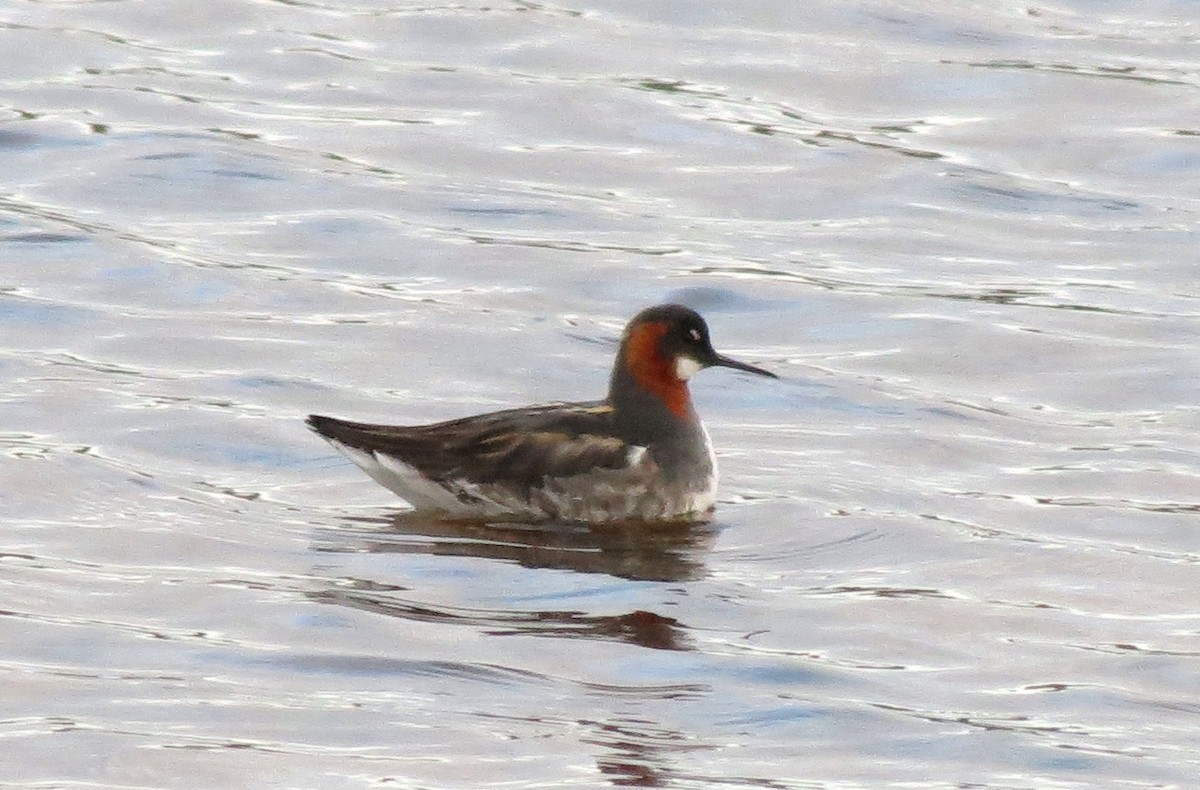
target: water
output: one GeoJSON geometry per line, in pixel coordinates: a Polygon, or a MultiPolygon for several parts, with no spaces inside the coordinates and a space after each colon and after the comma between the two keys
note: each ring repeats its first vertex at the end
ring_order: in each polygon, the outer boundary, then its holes
{"type": "Polygon", "coordinates": [[[267,3],[218,3],[10,3],[1,11],[0,210],[0,628],[0,784],[22,788],[464,787],[1194,787],[1200,686],[1199,227],[1200,23],[1190,2],[928,3],[267,3]],[[302,428],[308,412],[411,423],[538,401],[598,397],[622,322],[647,303],[683,300],[707,314],[718,349],[781,373],[779,383],[711,370],[693,382],[723,465],[721,504],[712,528],[653,532],[441,525],[415,516],[302,428]]]}

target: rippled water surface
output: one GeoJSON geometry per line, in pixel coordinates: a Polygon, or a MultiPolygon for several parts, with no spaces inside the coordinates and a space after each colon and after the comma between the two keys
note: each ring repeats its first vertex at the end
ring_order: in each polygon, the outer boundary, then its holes
{"type": "Polygon", "coordinates": [[[88,2],[11,1],[0,7],[0,553],[0,783],[12,788],[1195,787],[1200,771],[1200,22],[1194,2],[583,2],[88,2]],[[643,305],[682,300],[706,313],[719,349],[780,373],[780,382],[710,370],[693,382],[723,465],[721,504],[713,526],[659,531],[444,524],[417,517],[302,427],[308,412],[415,423],[538,401],[599,397],[622,323],[643,305]]]}

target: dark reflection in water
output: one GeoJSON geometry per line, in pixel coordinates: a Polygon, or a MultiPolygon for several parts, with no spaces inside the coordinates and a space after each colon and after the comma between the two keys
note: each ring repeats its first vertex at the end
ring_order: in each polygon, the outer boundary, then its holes
{"type": "Polygon", "coordinates": [[[651,719],[628,717],[618,717],[600,721],[582,720],[576,722],[591,731],[582,741],[605,749],[596,755],[597,768],[613,787],[700,787],[731,786],[783,790],[795,787],[792,783],[754,776],[698,773],[678,765],[678,756],[690,752],[720,750],[720,745],[697,739],[694,735],[667,727],[651,719]]]}
{"type": "Polygon", "coordinates": [[[666,650],[689,650],[693,647],[686,635],[686,627],[676,619],[641,610],[619,615],[588,615],[574,610],[549,610],[523,611],[452,607],[416,601],[387,593],[371,592],[339,587],[308,593],[312,600],[415,621],[476,627],[483,633],[496,636],[527,635],[593,639],[631,643],[648,648],[666,650]]]}
{"type": "Polygon", "coordinates": [[[690,770],[680,765],[680,758],[689,753],[721,750],[722,745],[688,732],[670,727],[653,718],[622,715],[599,719],[581,718],[571,720],[537,716],[531,717],[506,715],[482,712],[478,716],[488,723],[489,728],[506,729],[509,722],[530,723],[549,726],[567,722],[581,731],[580,742],[596,749],[593,756],[599,773],[608,785],[619,787],[694,787],[731,786],[781,789],[795,786],[768,779],[746,776],[711,775],[690,770]]]}
{"type": "MultiPolygon", "coordinates": [[[[642,581],[676,582],[700,578],[707,573],[702,557],[715,539],[716,530],[710,526],[681,525],[655,526],[620,524],[598,526],[544,525],[472,521],[444,521],[405,511],[386,518],[348,518],[351,528],[322,531],[315,551],[343,553],[399,553],[502,560],[530,568],[565,570],[642,581]]],[[[686,626],[674,618],[641,609],[614,615],[597,615],[575,610],[486,609],[451,606],[415,599],[408,588],[395,583],[355,578],[330,579],[330,587],[308,593],[313,600],[409,620],[468,626],[494,636],[527,635],[617,641],[657,650],[693,650],[686,626]]]]}
{"type": "Polygon", "coordinates": [[[708,574],[702,557],[711,547],[719,530],[711,525],[675,525],[615,524],[586,526],[559,524],[543,525],[473,521],[444,521],[406,511],[383,518],[347,517],[351,528],[322,531],[315,549],[326,552],[410,553],[510,561],[525,567],[603,574],[631,580],[675,582],[700,579],[708,574]]]}
{"type": "Polygon", "coordinates": [[[665,728],[659,723],[644,719],[621,718],[607,721],[579,721],[581,725],[593,730],[593,734],[584,737],[583,741],[610,750],[597,755],[597,768],[615,786],[648,787],[666,787],[678,780],[678,771],[670,764],[673,753],[715,748],[683,733],[665,728]]]}

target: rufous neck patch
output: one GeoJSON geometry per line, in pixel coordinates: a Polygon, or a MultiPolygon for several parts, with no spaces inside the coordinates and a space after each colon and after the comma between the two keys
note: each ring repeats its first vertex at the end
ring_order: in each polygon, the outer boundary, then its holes
{"type": "Polygon", "coordinates": [[[673,414],[682,419],[687,419],[693,411],[687,386],[676,374],[674,359],[665,356],[661,351],[661,340],[671,326],[666,322],[649,322],[640,324],[632,329],[625,343],[623,363],[637,384],[647,391],[659,397],[673,414]]]}

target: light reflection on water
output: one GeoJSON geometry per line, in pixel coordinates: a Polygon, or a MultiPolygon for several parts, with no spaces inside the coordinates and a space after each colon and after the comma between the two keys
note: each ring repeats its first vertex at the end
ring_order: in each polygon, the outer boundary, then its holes
{"type": "Polygon", "coordinates": [[[1,111],[0,284],[0,604],[5,756],[0,782],[24,786],[594,787],[1185,787],[1194,784],[1200,488],[1196,153],[1194,29],[1181,5],[1115,1],[1019,9],[867,3],[644,6],[226,4],[217,15],[148,14],[130,4],[14,4],[0,28],[8,102],[1,111]],[[312,410],[408,424],[536,401],[597,397],[623,322],[642,305],[671,299],[706,313],[718,347],[781,373],[778,383],[705,372],[693,387],[720,453],[723,480],[716,525],[655,532],[436,522],[408,513],[302,428],[312,410]]]}

